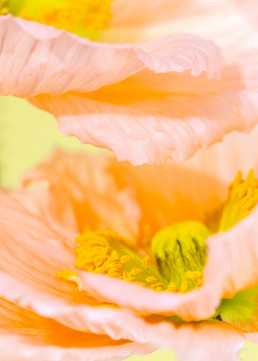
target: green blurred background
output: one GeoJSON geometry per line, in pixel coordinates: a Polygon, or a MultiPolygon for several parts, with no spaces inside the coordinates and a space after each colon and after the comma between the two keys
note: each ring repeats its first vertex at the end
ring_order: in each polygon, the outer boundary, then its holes
{"type": "MultiPolygon", "coordinates": [[[[67,137],[58,132],[56,121],[52,116],[35,108],[25,100],[12,97],[0,97],[0,173],[1,186],[9,188],[13,188],[17,187],[24,172],[35,165],[45,157],[53,146],[58,146],[71,151],[89,149],[92,151],[99,151],[91,146],[81,145],[78,140],[72,137],[67,137]]],[[[176,361],[173,350],[161,350],[146,356],[136,356],[128,358],[127,361],[176,361]]],[[[240,361],[258,361],[258,344],[247,342],[240,352],[240,361]]],[[[194,361],[200,360],[190,360],[194,361]]]]}

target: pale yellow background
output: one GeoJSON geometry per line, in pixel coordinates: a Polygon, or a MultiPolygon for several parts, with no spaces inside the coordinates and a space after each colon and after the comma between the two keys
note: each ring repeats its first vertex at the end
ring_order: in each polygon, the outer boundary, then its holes
{"type": "MultiPolygon", "coordinates": [[[[72,151],[78,149],[82,150],[86,148],[75,139],[66,137],[58,132],[55,119],[48,114],[36,109],[24,100],[8,97],[0,97],[0,158],[1,184],[5,187],[16,187],[24,171],[38,163],[50,150],[54,146],[61,146],[72,151]]],[[[173,350],[162,350],[143,357],[139,356],[130,357],[126,361],[175,361],[173,350]]],[[[240,361],[258,361],[258,345],[250,343],[246,343],[240,354],[240,361]]],[[[88,147],[93,151],[98,151],[92,147],[88,147]]],[[[204,346],[200,342],[200,347],[204,346]]],[[[189,360],[192,361],[200,361],[198,360],[189,360]]]]}

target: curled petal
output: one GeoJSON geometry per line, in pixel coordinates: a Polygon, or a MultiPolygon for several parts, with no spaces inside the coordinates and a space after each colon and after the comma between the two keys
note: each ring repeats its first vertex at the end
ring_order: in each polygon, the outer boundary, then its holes
{"type": "Polygon", "coordinates": [[[31,97],[42,93],[53,94],[65,93],[69,91],[90,92],[106,85],[121,81],[126,78],[144,68],[148,68],[157,73],[162,72],[191,70],[193,76],[195,76],[206,70],[208,77],[217,77],[220,69],[220,60],[217,48],[210,41],[190,35],[172,36],[136,45],[95,43],[88,40],[51,27],[10,16],[0,18],[1,27],[0,40],[2,44],[0,62],[0,94],[10,94],[22,97],[31,97]],[[64,51],[69,47],[69,52],[64,51]]]}
{"type": "Polygon", "coordinates": [[[135,165],[164,161],[168,158],[172,158],[178,162],[182,162],[191,156],[200,148],[206,148],[215,142],[223,139],[225,135],[235,130],[250,132],[257,122],[258,107],[257,102],[257,93],[244,91],[225,91],[220,93],[193,95],[195,96],[161,94],[156,92],[146,92],[146,97],[139,89],[132,87],[128,93],[127,85],[122,83],[117,88],[113,86],[97,92],[89,97],[78,93],[73,93],[57,96],[42,95],[29,100],[35,105],[54,114],[58,121],[59,128],[65,135],[74,135],[83,143],[89,143],[110,149],[114,152],[119,160],[128,160],[135,165]]]}
{"type": "Polygon", "coordinates": [[[3,358],[8,361],[36,361],[64,361],[68,360],[79,361],[93,361],[122,360],[134,354],[146,354],[154,350],[148,345],[133,343],[122,345],[109,346],[109,345],[101,347],[80,347],[74,348],[52,346],[48,344],[38,344],[34,341],[26,337],[12,334],[0,334],[0,353],[3,358]]]}
{"type": "MultiPolygon", "coordinates": [[[[12,277],[2,272],[0,274],[1,283],[0,292],[0,297],[2,301],[1,310],[8,304],[10,312],[14,314],[19,314],[24,324],[33,324],[35,328],[35,333],[40,332],[35,326],[41,322],[41,328],[42,334],[44,326],[55,333],[55,328],[59,327],[59,331],[62,331],[61,325],[67,326],[63,328],[64,332],[67,327],[77,331],[77,338],[83,336],[82,332],[91,333],[98,335],[106,335],[113,340],[122,340],[120,339],[135,341],[141,343],[146,343],[149,341],[139,327],[141,323],[140,319],[127,310],[122,310],[112,305],[102,305],[98,302],[92,307],[91,305],[74,303],[68,302],[61,298],[40,291],[16,280],[12,277]],[[62,325],[55,324],[55,321],[62,325]],[[16,313],[14,310],[16,306],[16,313]]],[[[3,326],[3,314],[1,324],[3,326]]],[[[16,317],[12,315],[8,317],[16,317]]]]}

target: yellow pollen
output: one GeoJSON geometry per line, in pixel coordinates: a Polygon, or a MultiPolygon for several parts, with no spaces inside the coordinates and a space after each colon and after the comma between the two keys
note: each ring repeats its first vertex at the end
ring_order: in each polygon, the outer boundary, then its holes
{"type": "Polygon", "coordinates": [[[157,282],[157,278],[154,277],[154,276],[150,276],[148,277],[144,280],[148,283],[152,283],[157,282]]]}
{"type": "Polygon", "coordinates": [[[149,256],[145,256],[142,262],[142,265],[144,269],[147,269],[149,265],[150,261],[150,257],[149,256]]]}
{"type": "Polygon", "coordinates": [[[203,272],[201,271],[189,271],[185,272],[185,277],[190,280],[195,280],[199,278],[202,278],[203,276],[203,272]]]}
{"type": "Polygon", "coordinates": [[[188,281],[183,281],[181,285],[180,291],[178,292],[182,293],[185,293],[189,291],[189,285],[188,281]]]}
{"type": "Polygon", "coordinates": [[[80,291],[81,287],[81,282],[79,277],[78,274],[72,271],[68,270],[64,270],[62,271],[58,271],[56,275],[60,278],[64,280],[69,281],[76,283],[80,291]]]}
{"type": "Polygon", "coordinates": [[[132,276],[130,273],[131,272],[125,271],[123,273],[123,279],[129,282],[133,282],[137,281],[137,278],[132,276]]]}
{"type": "MultiPolygon", "coordinates": [[[[158,271],[157,266],[151,262],[149,256],[143,256],[132,249],[128,244],[127,240],[111,230],[102,230],[95,232],[88,230],[76,238],[75,256],[76,254],[75,265],[76,268],[89,272],[101,274],[120,279],[125,281],[134,283],[143,287],[148,287],[155,291],[178,292],[182,293],[187,292],[191,289],[196,288],[202,281],[202,272],[198,271],[185,271],[185,280],[182,281],[179,286],[174,282],[170,280],[166,280],[158,271]]],[[[58,271],[57,276],[63,280],[73,282],[81,288],[81,283],[78,274],[69,270],[58,271]]]]}
{"type": "Polygon", "coordinates": [[[223,211],[219,228],[219,231],[224,231],[230,228],[249,214],[250,214],[257,204],[258,202],[258,179],[254,177],[254,171],[250,170],[248,174],[246,179],[244,180],[242,176],[242,172],[238,172],[233,182],[229,187],[228,191],[228,195],[223,211]]]}
{"type": "Polygon", "coordinates": [[[196,288],[199,288],[203,283],[203,279],[200,279],[196,280],[196,288]]]}
{"type": "Polygon", "coordinates": [[[131,275],[136,275],[144,273],[143,272],[143,270],[136,268],[132,268],[132,270],[130,272],[131,275]]]}
{"type": "Polygon", "coordinates": [[[152,288],[159,291],[163,289],[165,286],[163,283],[159,282],[158,283],[152,284],[151,287],[152,288]]]}
{"type": "Polygon", "coordinates": [[[125,255],[121,257],[121,263],[123,264],[130,260],[132,258],[130,256],[126,255],[125,255]]]}
{"type": "Polygon", "coordinates": [[[44,6],[36,7],[33,12],[28,8],[22,8],[17,15],[27,20],[33,20],[44,24],[53,26],[59,29],[63,29],[76,34],[84,36],[84,35],[88,36],[87,32],[105,30],[109,28],[109,22],[112,18],[111,9],[111,4],[113,0],[64,0],[57,2],[50,2],[44,6]]]}
{"type": "Polygon", "coordinates": [[[170,282],[166,290],[168,292],[178,292],[178,289],[175,283],[174,282],[170,282]]]}

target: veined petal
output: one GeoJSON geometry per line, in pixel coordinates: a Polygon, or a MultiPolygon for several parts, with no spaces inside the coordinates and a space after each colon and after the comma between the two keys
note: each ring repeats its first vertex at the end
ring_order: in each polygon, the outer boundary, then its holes
{"type": "Polygon", "coordinates": [[[225,135],[235,130],[249,132],[257,123],[258,106],[257,101],[257,93],[243,90],[195,95],[179,95],[165,94],[149,91],[143,92],[138,88],[133,87],[129,90],[123,82],[116,86],[108,87],[88,96],[77,93],[68,93],[64,95],[56,96],[41,95],[30,100],[33,104],[44,110],[51,112],[57,118],[60,130],[67,135],[75,135],[83,143],[89,143],[112,150],[120,161],[128,160],[135,165],[161,162],[171,157],[179,163],[191,157],[199,148],[206,148],[215,142],[223,139],[225,135]]]}
{"type": "Polygon", "coordinates": [[[42,93],[55,94],[65,93],[68,91],[91,92],[105,85],[111,84],[122,80],[144,68],[148,68],[157,73],[174,71],[181,72],[189,69],[194,76],[206,71],[208,77],[217,77],[220,69],[220,57],[215,45],[207,40],[190,35],[172,35],[161,39],[135,45],[98,43],[92,42],[85,38],[81,38],[64,31],[60,31],[54,28],[33,22],[29,22],[9,15],[0,18],[1,27],[0,38],[2,45],[0,61],[0,93],[6,95],[10,94],[22,97],[31,97],[42,93]],[[69,52],[63,51],[69,47],[69,52]]]}

